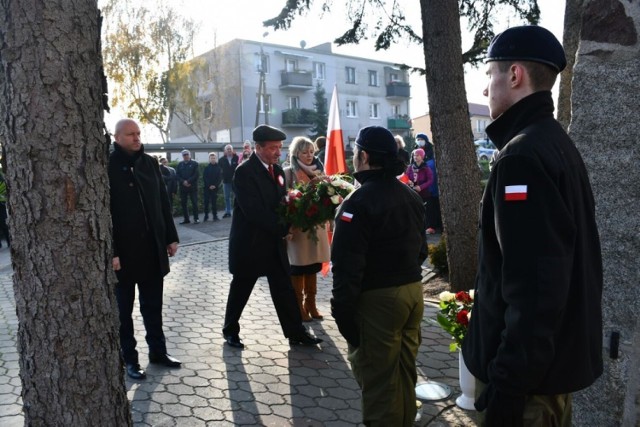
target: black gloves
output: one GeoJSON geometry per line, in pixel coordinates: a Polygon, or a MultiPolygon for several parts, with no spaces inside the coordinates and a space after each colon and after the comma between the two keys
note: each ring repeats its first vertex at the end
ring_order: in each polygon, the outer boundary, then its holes
{"type": "Polygon", "coordinates": [[[475,407],[478,411],[485,411],[485,422],[487,427],[523,427],[523,416],[525,404],[525,395],[513,395],[504,393],[499,391],[490,383],[476,400],[475,407]]]}
{"type": "Polygon", "coordinates": [[[346,306],[336,305],[333,297],[331,300],[331,313],[341,334],[352,347],[358,347],[360,343],[360,339],[359,330],[354,318],[354,314],[351,308],[346,306]]]}

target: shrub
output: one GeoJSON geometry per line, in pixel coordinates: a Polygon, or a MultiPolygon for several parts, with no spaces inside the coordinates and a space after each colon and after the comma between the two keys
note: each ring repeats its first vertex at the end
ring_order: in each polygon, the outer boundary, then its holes
{"type": "Polygon", "coordinates": [[[446,241],[444,237],[441,237],[440,241],[436,244],[428,245],[429,261],[433,267],[436,272],[444,276],[448,275],[448,266],[446,250],[446,241]]]}

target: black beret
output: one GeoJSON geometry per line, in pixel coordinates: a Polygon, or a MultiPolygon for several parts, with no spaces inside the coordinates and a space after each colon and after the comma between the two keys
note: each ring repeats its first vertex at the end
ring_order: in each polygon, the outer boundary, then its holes
{"type": "Polygon", "coordinates": [[[386,128],[379,126],[371,126],[360,129],[355,142],[355,144],[364,151],[368,151],[380,153],[397,155],[398,149],[395,139],[391,132],[386,128]]]}
{"type": "Polygon", "coordinates": [[[274,127],[267,125],[262,124],[256,127],[253,131],[253,140],[257,142],[276,141],[281,141],[286,139],[286,134],[280,130],[274,127]]]}
{"type": "Polygon", "coordinates": [[[529,61],[541,63],[548,65],[560,73],[566,66],[566,59],[564,50],[561,44],[551,32],[544,28],[539,26],[520,26],[510,28],[495,36],[491,42],[488,49],[486,61],[507,61],[516,60],[529,61]]]}

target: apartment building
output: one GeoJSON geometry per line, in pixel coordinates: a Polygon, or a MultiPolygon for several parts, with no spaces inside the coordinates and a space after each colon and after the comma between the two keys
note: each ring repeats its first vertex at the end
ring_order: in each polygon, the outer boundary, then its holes
{"type": "Polygon", "coordinates": [[[283,129],[288,137],[285,146],[295,136],[311,134],[311,114],[314,110],[316,86],[320,84],[326,92],[327,109],[330,103],[333,86],[337,86],[341,122],[345,147],[351,148],[359,129],[365,126],[376,125],[387,127],[394,133],[409,136],[411,131],[409,106],[410,88],[408,73],[391,63],[333,53],[331,43],[325,43],[311,48],[287,46],[239,39],[235,39],[194,59],[202,64],[205,71],[199,79],[194,78],[194,84],[198,86],[197,104],[193,104],[188,115],[173,118],[170,128],[171,143],[191,143],[195,142],[228,143],[238,146],[245,140],[250,139],[256,123],[266,123],[283,129]]]}

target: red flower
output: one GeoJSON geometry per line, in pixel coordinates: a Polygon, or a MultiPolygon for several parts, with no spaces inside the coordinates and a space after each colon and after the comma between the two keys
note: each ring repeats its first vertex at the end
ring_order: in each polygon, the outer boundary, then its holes
{"type": "Polygon", "coordinates": [[[317,213],[319,209],[317,205],[314,204],[314,205],[309,206],[305,213],[307,217],[312,217],[317,213]]]}
{"type": "Polygon", "coordinates": [[[332,203],[330,199],[331,198],[323,198],[322,201],[323,205],[326,206],[330,206],[332,203]]]}
{"type": "Polygon", "coordinates": [[[473,302],[472,301],[471,297],[468,292],[463,291],[459,291],[455,296],[456,300],[457,300],[463,303],[464,304],[473,302]]]}
{"type": "Polygon", "coordinates": [[[469,312],[466,310],[462,310],[456,314],[456,321],[460,324],[467,326],[469,322],[468,315],[469,312]]]}

